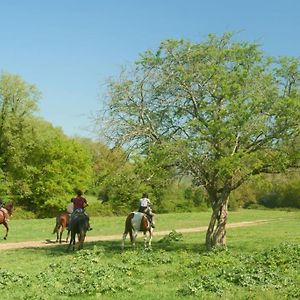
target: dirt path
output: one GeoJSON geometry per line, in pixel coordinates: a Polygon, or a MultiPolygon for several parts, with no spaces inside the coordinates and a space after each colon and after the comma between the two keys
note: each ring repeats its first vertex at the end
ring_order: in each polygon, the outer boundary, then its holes
{"type": "MultiPolygon", "coordinates": [[[[49,246],[60,245],[54,241],[56,240],[47,240],[43,241],[28,241],[24,242],[10,243],[0,242],[0,250],[7,250],[25,248],[30,248],[45,247],[49,246]]],[[[271,220],[258,220],[254,221],[247,221],[235,223],[227,224],[227,228],[248,227],[268,222],[271,220]]],[[[122,233],[118,235],[102,236],[87,236],[86,239],[87,242],[104,241],[121,240],[122,233]]],[[[207,230],[207,226],[203,226],[204,227],[174,229],[178,232],[183,233],[204,232],[207,230]]],[[[164,231],[155,231],[154,234],[156,236],[163,236],[169,234],[171,230],[166,230],[164,231]]]]}

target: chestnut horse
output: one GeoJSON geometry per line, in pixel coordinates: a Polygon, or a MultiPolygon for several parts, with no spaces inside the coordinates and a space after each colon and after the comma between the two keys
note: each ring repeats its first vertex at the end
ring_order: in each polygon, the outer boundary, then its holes
{"type": "MultiPolygon", "coordinates": [[[[57,236],[56,242],[62,243],[62,235],[64,231],[68,226],[69,224],[70,217],[69,213],[65,212],[63,212],[56,217],[56,224],[53,231],[53,235],[55,232],[57,236]]],[[[70,230],[68,230],[67,235],[66,242],[68,242],[69,234],[70,234],[70,230]]]]}
{"type": "Polygon", "coordinates": [[[89,223],[89,217],[84,213],[80,213],[73,217],[70,224],[71,236],[70,242],[67,249],[68,251],[73,243],[73,252],[75,249],[76,235],[78,235],[79,244],[78,246],[78,250],[82,249],[86,234],[90,226],[89,223]]]}
{"type": "Polygon", "coordinates": [[[0,224],[2,224],[4,225],[6,229],[6,233],[4,237],[4,240],[6,240],[8,234],[9,228],[8,226],[9,216],[11,216],[13,211],[13,205],[10,201],[10,203],[7,203],[4,207],[0,208],[0,224]]]}
{"type": "Polygon", "coordinates": [[[144,247],[147,248],[151,249],[151,244],[153,232],[153,229],[149,220],[145,214],[140,212],[131,212],[127,217],[125,223],[125,228],[122,241],[122,249],[124,249],[125,240],[127,236],[128,232],[129,234],[132,246],[135,247],[135,242],[137,235],[139,231],[143,232],[144,236],[144,247]]]}

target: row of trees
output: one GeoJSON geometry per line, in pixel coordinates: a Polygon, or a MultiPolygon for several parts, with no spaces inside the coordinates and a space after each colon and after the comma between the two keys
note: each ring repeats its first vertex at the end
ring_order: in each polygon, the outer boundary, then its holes
{"type": "Polygon", "coordinates": [[[60,206],[65,199],[66,194],[71,193],[74,186],[88,187],[91,175],[91,168],[90,157],[87,152],[78,142],[65,136],[61,129],[55,128],[50,124],[34,115],[38,108],[38,101],[40,97],[40,93],[35,86],[27,83],[20,76],[3,73],[0,78],[0,194],[9,196],[24,206],[41,213],[46,211],[50,212],[60,206]]]}
{"type": "Polygon", "coordinates": [[[172,180],[171,171],[164,169],[156,163],[159,158],[154,155],[146,161],[143,156],[136,156],[129,160],[127,154],[120,148],[110,149],[103,144],[89,139],[67,137],[60,128],[55,128],[48,122],[36,116],[38,109],[38,104],[41,94],[35,86],[24,81],[20,76],[2,72],[0,76],[0,197],[11,199],[24,208],[34,212],[40,216],[52,216],[60,210],[65,208],[76,188],[95,194],[102,201],[109,204],[110,209],[114,212],[126,212],[130,209],[136,208],[138,199],[143,191],[148,190],[159,204],[162,200],[163,193],[172,180]]]}

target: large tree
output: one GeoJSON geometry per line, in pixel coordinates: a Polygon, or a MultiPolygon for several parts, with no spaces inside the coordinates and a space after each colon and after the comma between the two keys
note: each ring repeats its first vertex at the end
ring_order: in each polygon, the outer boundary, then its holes
{"type": "Polygon", "coordinates": [[[292,58],[267,58],[255,43],[233,41],[231,33],[218,37],[210,34],[205,42],[198,43],[182,40],[165,40],[156,51],[148,51],[143,54],[130,71],[123,71],[118,79],[110,81],[108,85],[108,101],[105,114],[108,136],[117,143],[123,143],[127,149],[138,149],[145,154],[154,147],[164,153],[169,162],[165,165],[175,165],[180,172],[193,176],[195,184],[203,186],[206,190],[212,207],[212,213],[206,236],[206,245],[208,249],[226,244],[226,235],[227,209],[229,194],[251,177],[264,172],[281,172],[296,165],[299,158],[299,150],[292,143],[299,134],[300,115],[299,78],[299,60],[292,58]]]}
{"type": "Polygon", "coordinates": [[[7,73],[1,73],[0,76],[0,168],[5,175],[2,179],[0,177],[0,184],[5,192],[7,193],[9,189],[12,189],[13,184],[23,180],[26,172],[26,165],[25,161],[32,146],[31,131],[31,126],[28,121],[28,119],[38,108],[37,104],[41,94],[35,86],[24,81],[20,76],[7,73]]]}

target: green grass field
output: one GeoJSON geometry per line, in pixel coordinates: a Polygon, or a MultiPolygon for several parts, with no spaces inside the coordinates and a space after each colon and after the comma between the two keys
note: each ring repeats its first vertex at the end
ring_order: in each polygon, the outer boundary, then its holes
{"type": "MultiPolygon", "coordinates": [[[[268,222],[249,227],[227,228],[227,250],[207,253],[204,246],[205,233],[193,233],[178,235],[178,240],[171,239],[161,242],[162,236],[153,237],[153,251],[144,251],[142,237],[139,237],[136,250],[131,249],[128,242],[124,251],[120,252],[120,240],[114,241],[86,243],[85,250],[66,253],[66,245],[60,245],[44,248],[35,248],[1,251],[0,279],[1,299],[143,299],[300,299],[300,211],[291,212],[267,210],[242,210],[238,212],[230,212],[229,223],[258,220],[268,220],[268,222]]],[[[53,239],[52,231],[54,226],[54,219],[32,220],[12,220],[10,224],[11,229],[8,242],[53,239]]],[[[157,215],[157,231],[193,227],[206,226],[210,217],[209,213],[183,213],[175,214],[157,215]]],[[[122,234],[124,217],[101,217],[92,219],[94,230],[88,235],[107,235],[122,234]]]]}

